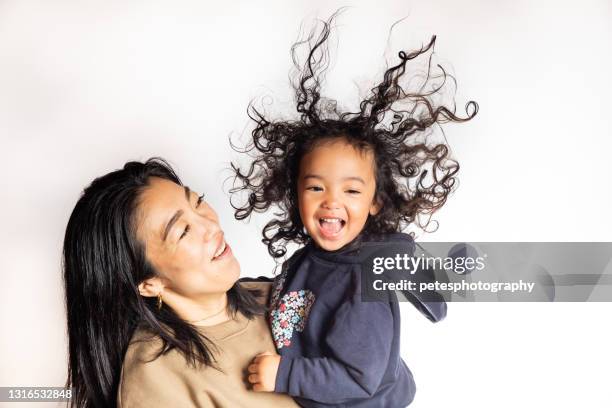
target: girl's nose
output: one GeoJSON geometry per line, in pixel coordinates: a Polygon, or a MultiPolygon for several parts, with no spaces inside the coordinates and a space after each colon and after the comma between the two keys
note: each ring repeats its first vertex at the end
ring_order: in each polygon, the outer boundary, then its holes
{"type": "Polygon", "coordinates": [[[337,196],[334,192],[328,192],[324,199],[324,200],[322,204],[323,208],[329,209],[331,210],[340,208],[340,202],[337,196]]]}

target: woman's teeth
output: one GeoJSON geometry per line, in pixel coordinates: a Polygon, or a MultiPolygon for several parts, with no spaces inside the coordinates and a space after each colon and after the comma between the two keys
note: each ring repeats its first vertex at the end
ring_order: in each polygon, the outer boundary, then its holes
{"type": "Polygon", "coordinates": [[[225,250],[226,246],[225,240],[221,246],[214,255],[213,258],[214,259],[221,255],[225,250]]]}

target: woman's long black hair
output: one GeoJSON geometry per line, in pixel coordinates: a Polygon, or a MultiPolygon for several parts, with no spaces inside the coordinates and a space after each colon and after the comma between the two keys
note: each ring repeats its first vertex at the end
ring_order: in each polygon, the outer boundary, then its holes
{"type": "MultiPolygon", "coordinates": [[[[148,186],[151,177],[159,177],[181,185],[180,179],[166,161],[156,157],[144,162],[129,162],[121,169],[97,178],[84,190],[69,219],[64,240],[63,261],[69,343],[68,386],[74,387],[70,407],[116,407],[117,391],[124,355],[135,329],[140,326],[162,339],[162,347],[156,357],[172,349],[176,349],[183,354],[190,365],[202,364],[215,367],[214,346],[193,326],[183,321],[166,304],[158,311],[155,298],[145,298],[140,295],[137,286],[141,282],[158,274],[145,257],[144,244],[136,239],[136,215],[139,197],[148,186]]],[[[254,294],[235,284],[228,292],[228,306],[232,314],[238,311],[250,318],[263,312],[254,294]]]]}
{"type": "Polygon", "coordinates": [[[356,149],[373,151],[376,167],[376,199],[382,208],[376,215],[368,217],[363,233],[383,233],[399,231],[412,222],[424,228],[419,217],[430,215],[443,205],[455,185],[459,164],[451,158],[448,146],[444,143],[429,143],[424,137],[432,127],[447,122],[464,122],[474,117],[479,109],[475,101],[470,101],[466,106],[467,117],[456,116],[454,102],[448,107],[441,103],[448,77],[455,83],[454,79],[438,64],[439,74],[432,75],[432,58],[436,37],[432,37],[428,45],[412,52],[398,52],[399,62],[386,70],[380,83],[361,101],[357,112],[340,112],[336,101],[322,97],[320,90],[328,58],[327,42],[336,13],[318,31],[314,30],[306,40],[297,42],[290,51],[298,74],[294,83],[297,116],[296,120],[272,120],[250,103],[249,116],[255,123],[251,142],[243,149],[232,145],[237,151],[250,154],[254,159],[246,170],[232,163],[234,175],[233,198],[246,193],[246,201],[242,203],[231,202],[238,220],[247,219],[254,212],[263,212],[274,206],[281,210],[264,226],[262,242],[267,245],[269,253],[276,258],[284,256],[288,242],[303,244],[310,241],[299,214],[297,186],[301,158],[320,143],[333,138],[343,138],[356,149]],[[418,89],[411,91],[402,83],[410,82],[403,77],[408,67],[408,62],[430,52],[427,67],[418,89]],[[305,63],[300,64],[297,50],[304,46],[310,46],[305,63]],[[428,175],[434,181],[427,182],[428,175]]]}

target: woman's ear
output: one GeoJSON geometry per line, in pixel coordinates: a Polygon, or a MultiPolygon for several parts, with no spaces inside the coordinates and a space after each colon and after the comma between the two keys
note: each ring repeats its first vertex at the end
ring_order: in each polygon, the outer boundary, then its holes
{"type": "Polygon", "coordinates": [[[163,283],[159,277],[154,277],[146,280],[142,282],[138,285],[139,294],[145,297],[155,297],[163,291],[164,287],[163,283]]]}

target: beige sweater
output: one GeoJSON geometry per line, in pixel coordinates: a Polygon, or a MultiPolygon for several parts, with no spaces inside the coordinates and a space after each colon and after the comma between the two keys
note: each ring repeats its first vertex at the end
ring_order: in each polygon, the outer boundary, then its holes
{"type": "MultiPolygon", "coordinates": [[[[144,342],[133,342],[152,337],[143,331],[136,331],[128,348],[123,364],[117,398],[118,408],[154,407],[189,408],[197,407],[204,408],[244,408],[298,407],[296,403],[286,395],[270,393],[255,393],[248,387],[246,368],[257,353],[275,350],[269,327],[264,317],[257,317],[251,321],[239,313],[235,319],[218,325],[202,328],[202,332],[215,343],[218,350],[215,354],[218,364],[223,372],[207,367],[195,369],[188,366],[183,356],[174,350],[148,363],[143,360],[151,359],[159,349],[161,342],[158,338],[144,342]]],[[[269,292],[269,284],[263,283],[259,288],[269,292]]]]}

